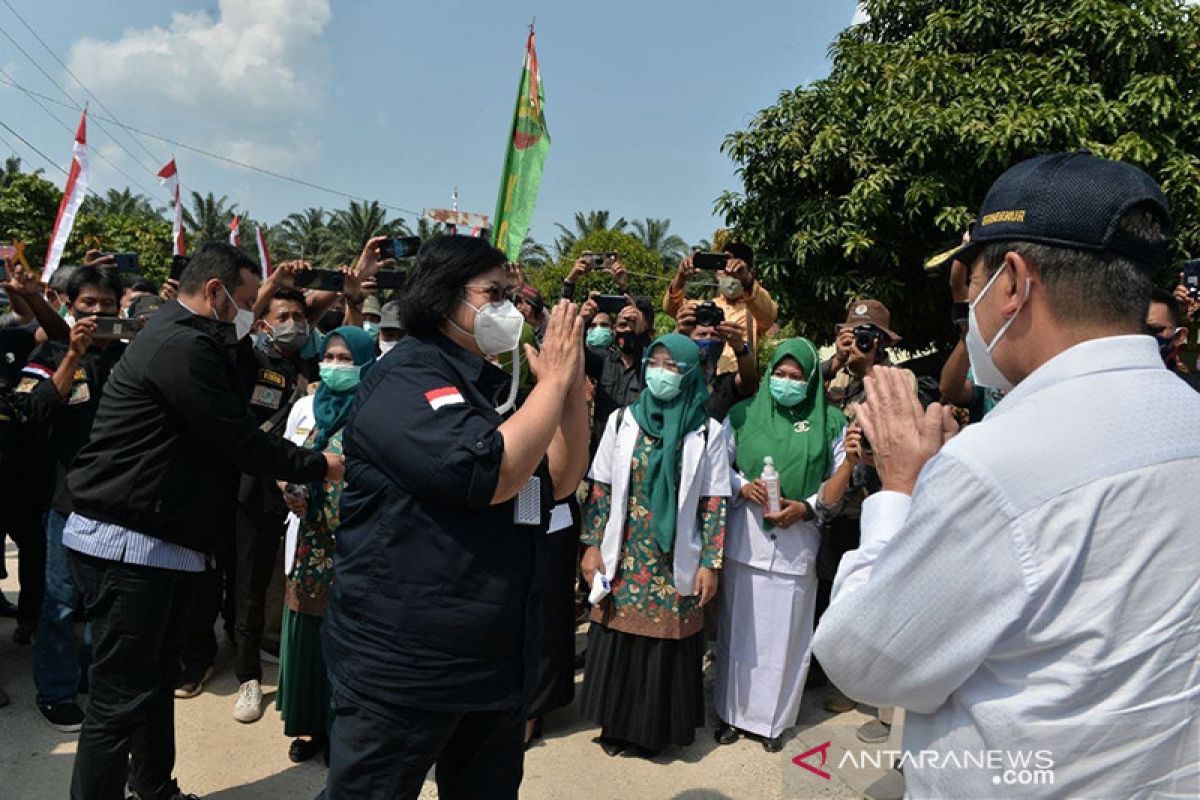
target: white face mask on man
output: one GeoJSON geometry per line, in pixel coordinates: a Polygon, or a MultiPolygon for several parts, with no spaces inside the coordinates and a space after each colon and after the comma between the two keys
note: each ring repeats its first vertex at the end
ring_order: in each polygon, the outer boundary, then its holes
{"type": "Polygon", "coordinates": [[[976,313],[976,308],[1008,265],[1007,263],[1000,267],[988,282],[969,308],[969,325],[965,340],[974,383],[978,386],[1007,392],[1013,390],[1014,384],[1006,378],[996,365],[992,357],[992,352],[1028,300],[1031,288],[1031,281],[1026,279],[1025,293],[1020,305],[1010,318],[1003,323],[990,343],[985,342],[979,329],[976,313]]]}

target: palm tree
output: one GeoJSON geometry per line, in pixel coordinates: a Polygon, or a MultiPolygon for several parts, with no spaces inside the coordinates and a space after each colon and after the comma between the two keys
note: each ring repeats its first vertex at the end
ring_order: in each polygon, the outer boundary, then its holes
{"type": "Polygon", "coordinates": [[[322,258],[328,248],[331,234],[328,225],[328,212],[320,208],[309,207],[300,212],[293,212],[277,225],[280,250],[277,259],[303,258],[315,262],[322,258]]]}
{"type": "Polygon", "coordinates": [[[606,210],[594,210],[586,213],[577,211],[574,216],[575,229],[571,230],[560,223],[555,223],[560,232],[555,242],[556,257],[561,259],[574,247],[577,242],[593,232],[610,230],[615,231],[624,231],[628,223],[623,217],[618,219],[611,225],[609,224],[610,212],[606,210]]]}
{"type": "Polygon", "coordinates": [[[370,238],[380,235],[401,236],[409,235],[409,228],[402,219],[388,221],[386,212],[377,201],[361,202],[352,200],[348,208],[333,212],[329,225],[331,240],[330,254],[336,263],[352,263],[370,238]]]}
{"type": "Polygon", "coordinates": [[[433,222],[423,216],[418,218],[416,231],[413,235],[420,237],[423,242],[445,233],[444,226],[439,222],[433,222]]]}
{"type": "Polygon", "coordinates": [[[183,221],[200,244],[209,241],[228,241],[228,226],[237,208],[237,204],[229,205],[226,194],[217,199],[212,192],[203,196],[193,190],[191,194],[191,209],[183,208],[183,221]]]}
{"type": "Polygon", "coordinates": [[[164,213],[165,209],[156,209],[148,198],[127,188],[120,190],[110,188],[103,197],[89,194],[82,203],[82,210],[97,216],[107,215],[122,216],[133,219],[158,218],[164,213]]]}
{"type": "Polygon", "coordinates": [[[652,253],[658,257],[665,270],[672,270],[683,257],[687,250],[687,244],[681,237],[668,233],[670,225],[670,219],[661,219],[648,218],[632,222],[636,238],[652,253]]]}
{"type": "Polygon", "coordinates": [[[522,244],[518,262],[526,269],[541,269],[551,262],[551,256],[547,248],[532,237],[527,235],[522,244]]]}

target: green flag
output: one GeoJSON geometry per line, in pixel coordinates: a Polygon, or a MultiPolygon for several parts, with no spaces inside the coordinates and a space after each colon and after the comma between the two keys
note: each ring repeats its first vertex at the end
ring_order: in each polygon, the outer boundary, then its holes
{"type": "Polygon", "coordinates": [[[518,260],[534,209],[550,139],[544,118],[544,95],[534,43],[534,34],[531,29],[529,36],[495,215],[492,221],[493,244],[505,253],[514,262],[518,260]]]}

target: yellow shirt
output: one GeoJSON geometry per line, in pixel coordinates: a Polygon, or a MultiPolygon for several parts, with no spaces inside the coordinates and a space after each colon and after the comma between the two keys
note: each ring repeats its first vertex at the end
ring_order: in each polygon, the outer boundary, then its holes
{"type": "MultiPolygon", "coordinates": [[[[724,312],[726,322],[740,326],[752,350],[756,352],[758,338],[761,332],[767,331],[775,324],[778,314],[777,304],[756,280],[750,290],[736,301],[729,301],[721,294],[713,299],[714,304],[724,312]]],[[[664,312],[676,318],[686,301],[683,291],[673,291],[669,285],[663,301],[664,312]]],[[[718,363],[717,374],[738,372],[736,354],[726,345],[718,363]]]]}

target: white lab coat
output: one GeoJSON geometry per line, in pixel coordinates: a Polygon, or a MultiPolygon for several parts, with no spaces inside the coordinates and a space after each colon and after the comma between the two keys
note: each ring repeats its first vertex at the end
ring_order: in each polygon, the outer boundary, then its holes
{"type": "MultiPolygon", "coordinates": [[[[695,580],[699,568],[703,544],[698,523],[701,497],[727,497],[731,494],[730,471],[723,428],[719,422],[708,419],[705,426],[685,435],[682,448],[681,480],[678,492],[674,562],[675,588],[681,596],[696,595],[695,580]]],[[[611,486],[610,516],[607,521],[601,546],[604,568],[603,577],[610,581],[617,575],[628,506],[628,497],[633,453],[640,435],[640,427],[628,409],[610,415],[589,474],[590,479],[611,486]]],[[[595,584],[601,580],[599,573],[594,581],[593,598],[607,593],[597,590],[595,584]]]]}
{"type": "MultiPolygon", "coordinates": [[[[315,425],[314,394],[308,394],[297,400],[289,413],[284,432],[284,437],[296,445],[303,445],[315,425]]],[[[292,570],[297,543],[300,520],[294,513],[289,512],[286,521],[284,560],[284,574],[288,575],[292,570]]]]}
{"type": "MultiPolygon", "coordinates": [[[[814,566],[821,536],[816,521],[799,521],[785,528],[764,529],[762,507],[737,495],[749,479],[735,470],[732,477],[734,497],[730,507],[718,622],[714,708],[723,721],[745,731],[773,739],[795,723],[810,662],[817,583],[814,566]]],[[[840,467],[845,459],[843,431],[831,446],[831,469],[826,478],[840,467]]],[[[736,460],[736,443],[729,423],[725,423],[729,463],[736,460]]],[[[805,500],[815,509],[818,493],[805,500]]]]}

